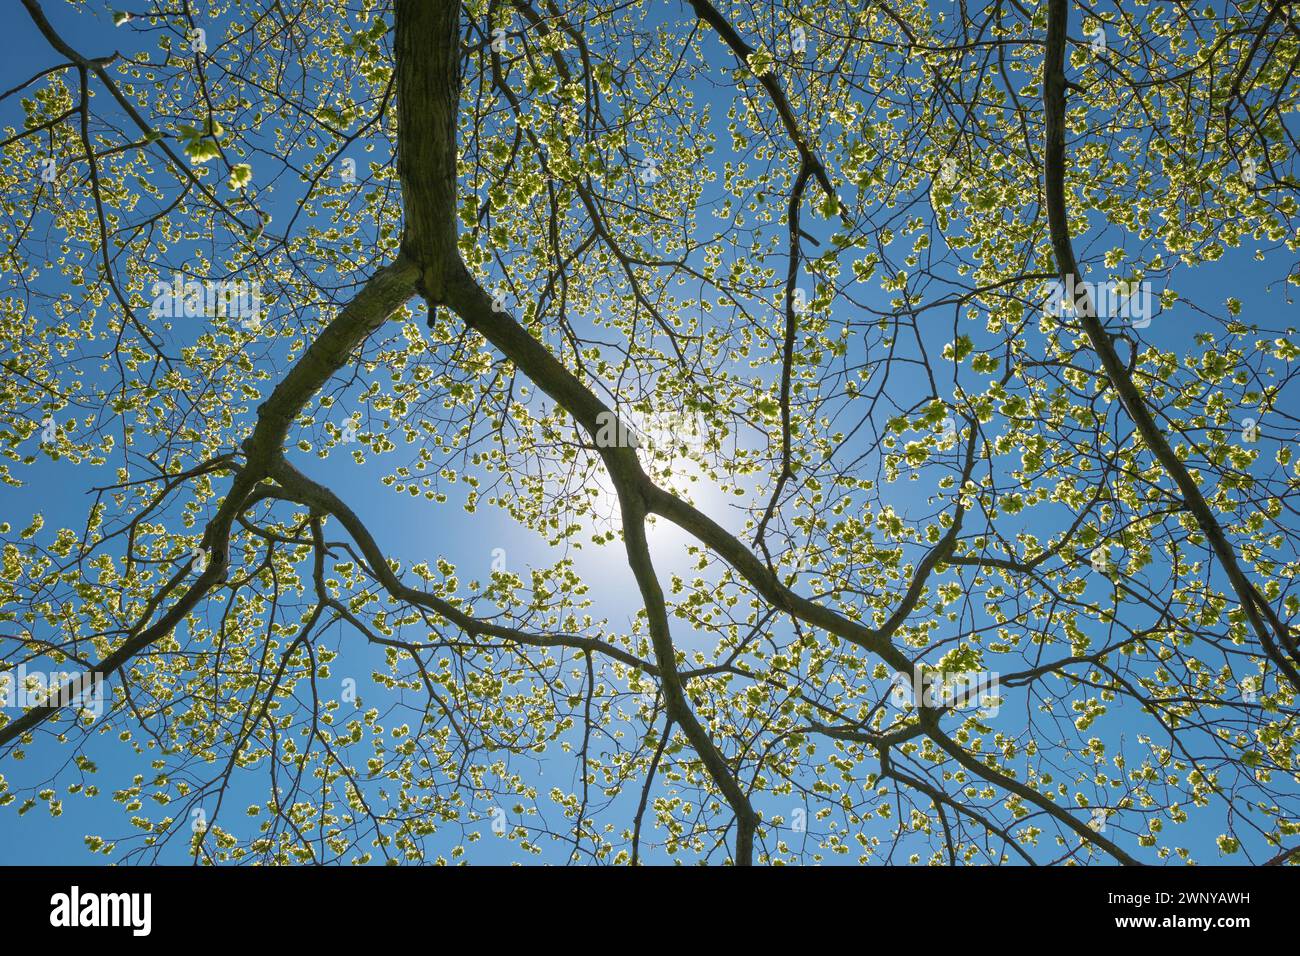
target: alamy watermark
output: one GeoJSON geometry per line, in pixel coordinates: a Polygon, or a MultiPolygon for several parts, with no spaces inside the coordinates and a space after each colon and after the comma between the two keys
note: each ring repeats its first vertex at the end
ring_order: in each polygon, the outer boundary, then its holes
{"type": "Polygon", "coordinates": [[[1098,318],[1120,318],[1126,320],[1132,327],[1141,329],[1149,326],[1153,315],[1153,296],[1150,282],[1108,280],[1096,282],[1077,280],[1073,274],[1066,274],[1065,281],[1053,280],[1047,284],[1044,308],[1048,316],[1075,315],[1084,294],[1092,309],[1092,315],[1098,318]]]}
{"type": "Polygon", "coordinates": [[[177,273],[170,283],[160,280],[153,284],[151,314],[154,318],[211,317],[229,316],[239,319],[242,327],[248,330],[255,330],[260,327],[264,313],[264,305],[260,282],[239,280],[200,281],[193,279],[186,279],[177,273]]]}
{"type": "Polygon", "coordinates": [[[960,710],[978,706],[981,718],[991,718],[998,714],[1001,702],[999,672],[974,671],[950,672],[917,667],[909,680],[907,674],[895,673],[891,679],[890,699],[895,707],[902,709],[909,705],[960,710]]]}
{"type": "Polygon", "coordinates": [[[49,918],[50,925],[55,928],[102,927],[129,927],[135,937],[149,936],[151,931],[152,895],[147,892],[82,892],[79,886],[72,885],[69,892],[53,894],[50,899],[51,910],[49,918]]]}
{"type": "Polygon", "coordinates": [[[708,424],[702,414],[685,412],[662,412],[650,415],[626,412],[621,416],[612,411],[602,411],[597,417],[596,446],[602,448],[620,447],[629,448],[645,448],[656,451],[669,451],[679,448],[700,449],[707,443],[709,436],[708,424]]]}
{"type": "Polygon", "coordinates": [[[104,678],[101,672],[89,672],[29,671],[25,664],[19,664],[15,669],[0,673],[0,710],[13,708],[24,711],[43,706],[74,707],[84,716],[99,718],[104,711],[104,678]]]}

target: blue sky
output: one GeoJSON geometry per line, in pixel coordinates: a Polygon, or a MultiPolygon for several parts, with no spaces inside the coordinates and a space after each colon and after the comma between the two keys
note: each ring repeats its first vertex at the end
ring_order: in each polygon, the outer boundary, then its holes
{"type": "MultiPolygon", "coordinates": [[[[574,559],[576,572],[590,585],[599,613],[613,623],[624,622],[640,608],[635,585],[619,544],[552,549],[538,536],[519,528],[504,511],[487,507],[467,515],[454,494],[446,505],[437,506],[379,489],[375,479],[393,466],[390,461],[358,466],[344,453],[324,461],[293,451],[290,458],[315,479],[331,487],[359,513],[381,545],[405,565],[442,556],[458,566],[462,580],[487,577],[497,549],[503,549],[510,570],[549,565],[564,556],[574,559]]],[[[40,805],[20,820],[11,810],[0,810],[0,863],[103,863],[85,852],[85,834],[115,835],[129,828],[119,807],[105,796],[92,800],[69,795],[61,817],[51,818],[40,805]]],[[[1250,247],[1230,251],[1219,263],[1174,274],[1179,293],[1209,308],[1219,309],[1228,294],[1242,299],[1246,316],[1266,327],[1295,322],[1295,312],[1280,289],[1266,287],[1281,271],[1275,261],[1257,263],[1250,247]]],[[[87,480],[80,466],[44,460],[26,472],[26,488],[0,490],[0,516],[21,528],[36,510],[45,513],[47,530],[84,522],[87,480]]],[[[53,61],[53,55],[25,16],[12,16],[8,22],[0,87],[8,88],[53,61]]],[[[355,678],[366,705],[392,706],[395,702],[370,684],[369,671],[383,666],[383,655],[354,635],[336,630],[331,635],[342,653],[331,669],[340,689],[344,678],[355,678]]],[[[114,30],[107,14],[72,16],[66,8],[50,4],[50,17],[73,45],[94,55],[129,41],[125,32],[114,30]]],[[[138,773],[148,773],[147,764],[111,742],[97,737],[86,752],[100,764],[99,785],[106,794],[138,773]]],[[[1194,311],[1177,307],[1144,330],[1146,338],[1175,351],[1192,350],[1194,334],[1211,326],[1194,311]]],[[[649,539],[661,580],[692,567],[684,533],[659,521],[649,539]]],[[[1214,838],[1220,830],[1221,814],[1193,815],[1192,822],[1175,830],[1169,841],[1190,847],[1201,862],[1215,862],[1214,838]]],[[[0,771],[17,785],[57,771],[70,756],[66,749],[37,744],[22,765],[0,765],[0,771]]],[[[506,840],[494,840],[484,825],[485,837],[474,849],[475,862],[564,861],[564,847],[551,845],[539,859],[523,853],[506,840]]],[[[1113,709],[1092,731],[1112,742],[1151,728],[1129,703],[1113,709]]],[[[536,762],[533,771],[543,796],[551,783],[566,788],[576,787],[576,761],[558,754],[536,762]]],[[[925,509],[933,481],[897,482],[885,496],[901,514],[925,509]]],[[[262,798],[265,786],[250,773],[237,781],[233,793],[236,812],[223,820],[238,832],[240,804],[262,798]]],[[[951,338],[953,325],[946,316],[924,326],[927,348],[936,355],[951,338]]],[[[621,827],[629,822],[637,794],[634,788],[605,817],[621,827]]],[[[999,719],[1014,727],[1022,702],[1010,694],[999,719]]],[[[724,129],[724,92],[710,93],[715,127],[724,129]]],[[[285,222],[294,199],[286,192],[277,199],[276,221],[285,222]]],[[[164,853],[165,862],[184,862],[185,850],[178,842],[164,853]]],[[[792,807],[765,800],[760,810],[788,815],[792,807]]],[[[694,637],[676,624],[679,646],[692,647],[694,637]]],[[[962,319],[962,331],[979,339],[979,326],[962,319]]],[[[1127,850],[1138,852],[1132,840],[1118,838],[1127,850]]],[[[887,308],[886,297],[876,294],[874,306],[887,308]]],[[[734,529],[738,522],[733,514],[721,522],[734,529]]],[[[891,822],[879,822],[879,835],[886,835],[891,822]]],[[[6,111],[0,122],[13,121],[6,111]]]]}

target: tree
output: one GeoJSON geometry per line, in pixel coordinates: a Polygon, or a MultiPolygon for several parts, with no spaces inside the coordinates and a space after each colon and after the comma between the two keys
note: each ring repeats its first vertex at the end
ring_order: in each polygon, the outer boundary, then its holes
{"type": "Polygon", "coordinates": [[[1296,387],[1300,342],[1272,287],[1299,284],[1296,153],[1300,19],[1287,4],[841,3],[367,0],[342,10],[252,1],[203,12],[158,3],[96,21],[83,1],[56,15],[22,0],[50,63],[4,95],[5,395],[5,483],[77,493],[78,518],[47,530],[43,513],[4,525],[2,660],[17,673],[57,673],[50,696],[0,718],[1,802],[25,811],[97,794],[101,775],[134,773],[113,790],[135,829],[87,838],[90,849],[133,863],[182,845],[200,862],[482,859],[491,840],[558,861],[1156,863],[1228,855],[1253,863],[1299,860],[1296,387]],[[459,507],[481,524],[504,512],[517,530],[488,568],[452,559],[467,546],[436,533],[459,507]],[[378,500],[422,514],[420,559],[404,562],[367,515],[378,500]],[[623,555],[635,594],[593,588],[575,554],[623,555]],[[503,556],[518,542],[542,539],[552,560],[526,572],[503,556]],[[72,758],[25,771],[28,752],[62,746],[72,758]],[[86,674],[108,681],[101,714],[87,706],[86,674]]]}

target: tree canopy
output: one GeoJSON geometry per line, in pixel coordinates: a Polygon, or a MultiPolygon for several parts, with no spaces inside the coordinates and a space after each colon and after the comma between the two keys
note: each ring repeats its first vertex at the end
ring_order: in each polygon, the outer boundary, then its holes
{"type": "Polygon", "coordinates": [[[87,799],[121,806],[84,844],[115,861],[723,863],[1292,863],[1300,861],[1300,641],[1297,335],[1300,10],[1278,0],[1083,3],[1072,0],[631,0],[352,0],[347,4],[21,0],[36,68],[3,81],[0,478],[6,483],[0,578],[0,813],[76,815],[87,799]]]}

